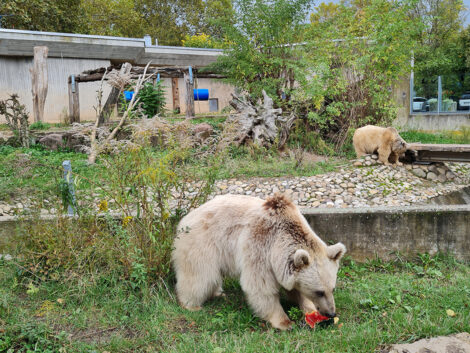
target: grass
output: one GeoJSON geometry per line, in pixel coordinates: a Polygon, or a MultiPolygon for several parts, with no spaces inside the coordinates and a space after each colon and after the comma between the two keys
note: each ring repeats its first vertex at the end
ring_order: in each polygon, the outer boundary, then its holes
{"type": "MultiPolygon", "coordinates": [[[[94,188],[102,185],[103,180],[106,180],[107,171],[98,160],[97,166],[90,167],[87,164],[87,155],[68,151],[49,151],[40,146],[34,146],[28,149],[5,146],[0,146],[0,201],[7,201],[24,196],[33,196],[40,200],[56,195],[58,182],[62,175],[61,168],[63,160],[71,160],[73,172],[79,176],[80,182],[76,187],[80,198],[80,192],[87,194],[92,193],[94,188]]],[[[218,179],[256,177],[307,176],[333,171],[342,160],[334,160],[322,162],[305,161],[298,164],[295,158],[264,150],[255,150],[248,148],[233,148],[219,171],[218,179]]],[[[200,168],[200,162],[194,159],[189,161],[189,167],[200,168]]]]}
{"type": "MultiPolygon", "coordinates": [[[[256,352],[372,352],[384,345],[399,342],[410,342],[420,338],[470,331],[470,266],[445,256],[433,257],[423,255],[414,262],[401,261],[389,262],[373,260],[362,265],[346,259],[340,270],[335,295],[341,328],[335,325],[310,329],[300,320],[291,332],[280,332],[273,329],[252,314],[236,281],[225,281],[226,297],[210,301],[198,312],[188,312],[177,305],[171,279],[168,283],[158,282],[140,291],[133,290],[127,281],[108,275],[100,275],[98,271],[87,276],[70,274],[67,280],[50,280],[42,281],[32,277],[13,262],[0,262],[0,352],[12,348],[19,352],[33,351],[50,352],[64,351],[71,352],[256,352]],[[446,316],[446,309],[455,310],[456,317],[446,316]]],[[[284,300],[283,305],[291,314],[296,312],[284,300]]]]}
{"type": "Polygon", "coordinates": [[[99,165],[92,167],[87,167],[87,156],[83,154],[66,151],[48,151],[38,145],[28,149],[22,148],[15,148],[7,146],[0,146],[0,200],[8,200],[20,196],[33,195],[39,199],[46,198],[57,193],[58,181],[62,174],[61,165],[64,160],[71,160],[74,172],[84,177],[79,187],[83,189],[89,188],[92,185],[87,181],[96,179],[96,175],[103,172],[103,168],[99,165]]]}
{"type": "Polygon", "coordinates": [[[431,133],[416,131],[411,131],[401,132],[400,134],[406,141],[410,143],[417,142],[433,144],[470,144],[470,128],[463,127],[459,130],[455,131],[444,132],[438,133],[431,133]]]}

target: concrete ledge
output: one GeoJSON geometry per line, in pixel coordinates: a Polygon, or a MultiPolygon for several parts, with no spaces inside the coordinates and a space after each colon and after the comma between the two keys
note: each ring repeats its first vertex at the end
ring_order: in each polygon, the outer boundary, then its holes
{"type": "MultiPolygon", "coordinates": [[[[382,259],[387,260],[394,258],[394,252],[399,252],[406,256],[412,256],[418,253],[425,253],[448,252],[460,260],[470,261],[470,205],[457,205],[449,206],[432,205],[428,206],[390,207],[334,209],[302,209],[302,212],[313,229],[325,242],[343,242],[348,250],[348,254],[358,261],[362,261],[377,256],[382,259]]],[[[0,249],[3,242],[16,231],[20,221],[14,217],[0,217],[0,249]]],[[[55,222],[56,216],[45,216],[38,219],[44,222],[55,222]]],[[[26,223],[32,219],[24,219],[26,223]]]]}
{"type": "Polygon", "coordinates": [[[414,114],[409,117],[405,125],[405,129],[412,130],[437,131],[448,130],[452,131],[457,130],[463,126],[470,127],[470,113],[466,112],[461,113],[445,114],[446,113],[436,114],[414,114]]]}
{"type": "Polygon", "coordinates": [[[377,256],[385,260],[393,258],[393,252],[399,252],[406,256],[412,256],[418,253],[426,253],[447,252],[461,260],[470,261],[470,205],[441,206],[437,205],[429,206],[389,207],[342,209],[306,209],[302,211],[310,225],[321,238],[327,242],[343,242],[348,249],[348,254],[358,261],[362,261],[377,256]]]}

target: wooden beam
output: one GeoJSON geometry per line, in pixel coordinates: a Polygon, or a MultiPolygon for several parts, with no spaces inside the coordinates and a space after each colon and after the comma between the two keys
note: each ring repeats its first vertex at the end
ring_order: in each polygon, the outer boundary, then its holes
{"type": "Polygon", "coordinates": [[[74,78],[72,79],[73,74],[69,79],[68,87],[69,101],[69,120],[70,124],[74,123],[75,122],[80,122],[80,118],[79,95],[79,83],[75,82],[74,78]]]}
{"type": "Polygon", "coordinates": [[[35,122],[44,121],[44,111],[45,101],[47,96],[48,90],[48,76],[47,65],[48,47],[44,46],[35,46],[34,49],[34,59],[33,66],[30,70],[32,81],[33,110],[34,120],[35,122]]]}
{"type": "Polygon", "coordinates": [[[173,78],[171,79],[172,83],[172,91],[173,107],[173,111],[179,113],[180,113],[181,108],[180,107],[179,90],[178,83],[178,78],[173,78]]]}

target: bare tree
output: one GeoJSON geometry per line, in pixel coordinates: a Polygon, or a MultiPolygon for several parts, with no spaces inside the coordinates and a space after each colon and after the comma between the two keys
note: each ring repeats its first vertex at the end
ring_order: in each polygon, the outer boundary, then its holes
{"type": "MultiPolygon", "coordinates": [[[[94,164],[97,157],[111,140],[114,139],[117,133],[123,126],[138,103],[138,94],[143,85],[146,80],[146,73],[151,61],[146,66],[142,75],[139,75],[134,89],[134,93],[131,100],[128,105],[121,118],[118,124],[106,138],[102,141],[97,141],[96,134],[102,112],[102,89],[99,90],[98,95],[98,105],[95,109],[97,114],[96,121],[91,133],[90,140],[91,144],[90,153],[88,157],[88,164],[94,164]]],[[[120,82],[121,85],[123,80],[115,80],[120,82]]],[[[105,74],[102,79],[102,84],[106,74],[105,74]]]]}

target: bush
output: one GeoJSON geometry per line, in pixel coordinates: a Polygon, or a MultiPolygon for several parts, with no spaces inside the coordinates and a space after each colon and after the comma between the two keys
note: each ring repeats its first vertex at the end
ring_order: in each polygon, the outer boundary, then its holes
{"type": "Polygon", "coordinates": [[[164,89],[162,85],[162,81],[158,81],[155,85],[149,82],[145,83],[138,93],[139,103],[139,107],[145,115],[149,118],[151,118],[158,114],[164,114],[165,100],[164,89]]]}
{"type": "Polygon", "coordinates": [[[148,136],[138,136],[142,139],[140,147],[134,144],[116,155],[103,157],[103,162],[107,169],[106,178],[102,183],[99,206],[100,215],[91,209],[78,208],[80,217],[76,220],[60,216],[53,225],[40,222],[26,223],[19,233],[18,250],[24,256],[24,267],[37,276],[43,277],[68,275],[75,273],[112,273],[129,282],[133,288],[142,288],[151,280],[168,276],[170,269],[170,255],[176,227],[182,216],[205,201],[212,190],[220,157],[211,155],[200,162],[206,167],[188,169],[186,163],[189,158],[193,158],[193,151],[189,145],[179,144],[176,138],[166,132],[164,147],[156,150],[149,146],[148,136]],[[197,174],[199,181],[197,190],[188,190],[189,181],[195,180],[197,174]],[[115,213],[110,212],[110,205],[114,206],[115,213]]]}

